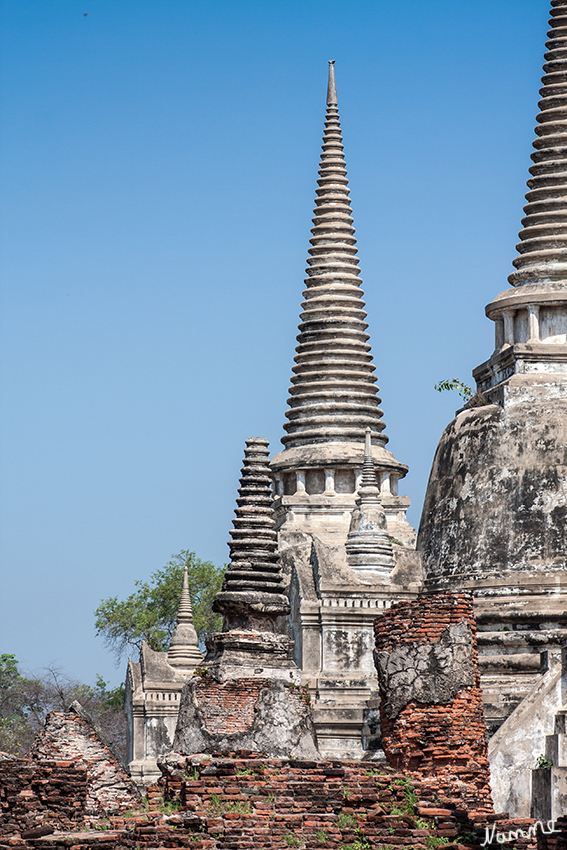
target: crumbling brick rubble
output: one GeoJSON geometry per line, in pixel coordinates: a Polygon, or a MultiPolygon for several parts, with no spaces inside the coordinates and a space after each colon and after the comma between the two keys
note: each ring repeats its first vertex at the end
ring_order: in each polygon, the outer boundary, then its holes
{"type": "Polygon", "coordinates": [[[488,814],[493,811],[489,782],[486,735],[477,658],[476,629],[471,596],[443,592],[424,596],[418,600],[396,604],[375,620],[376,660],[380,685],[382,742],[388,763],[405,774],[420,779],[441,792],[456,805],[464,805],[468,811],[488,814]]]}
{"type": "Polygon", "coordinates": [[[74,703],[68,712],[51,712],[47,717],[44,730],[36,738],[30,754],[33,760],[37,762],[64,760],[84,769],[87,775],[87,794],[85,805],[85,812],[118,812],[138,805],[139,797],[129,777],[108,748],[100,739],[96,731],[78,703],[74,703]]]}

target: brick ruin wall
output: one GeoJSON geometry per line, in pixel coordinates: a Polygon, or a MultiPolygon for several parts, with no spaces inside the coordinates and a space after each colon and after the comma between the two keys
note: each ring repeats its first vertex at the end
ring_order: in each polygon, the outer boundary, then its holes
{"type": "MultiPolygon", "coordinates": [[[[500,832],[529,828],[533,820],[507,819],[491,811],[485,737],[476,658],[475,624],[469,597],[462,594],[433,594],[413,603],[402,603],[387,611],[376,623],[378,669],[382,685],[387,684],[382,707],[383,741],[391,766],[369,762],[339,762],[278,759],[247,752],[189,755],[170,754],[163,762],[161,783],[149,790],[147,801],[123,812],[127,797],[108,797],[93,804],[91,785],[104,791],[105,776],[120,789],[125,777],[118,766],[105,775],[111,756],[84,718],[74,713],[50,716],[46,731],[33,749],[40,762],[12,759],[0,763],[0,850],[31,848],[38,850],[76,850],[192,847],[196,850],[285,850],[290,847],[380,850],[407,847],[423,850],[442,845],[453,850],[482,846],[488,824],[500,832]],[[103,772],[93,769],[99,761],[103,772]]],[[[567,824],[557,833],[534,840],[520,837],[509,844],[518,850],[566,850],[567,824]]],[[[210,721],[230,709],[205,679],[199,685],[210,721]]],[[[233,710],[234,724],[249,722],[243,703],[240,721],[233,710]]],[[[248,693],[244,704],[257,697],[248,693]]]]}
{"type": "Polygon", "coordinates": [[[84,818],[87,793],[87,774],[85,769],[70,762],[60,761],[46,762],[39,764],[33,760],[6,757],[0,760],[0,836],[7,836],[15,834],[27,834],[47,823],[61,830],[70,829],[84,818]]]}
{"type": "MultiPolygon", "coordinates": [[[[160,783],[149,790],[147,805],[126,813],[89,816],[71,831],[61,831],[61,823],[42,837],[24,838],[19,829],[0,836],[0,850],[87,850],[191,847],[197,850],[285,850],[291,847],[325,850],[391,850],[402,847],[427,850],[440,845],[452,850],[481,846],[485,836],[485,825],[492,824],[499,831],[527,829],[533,820],[504,820],[498,816],[479,813],[471,816],[462,805],[457,805],[439,789],[379,764],[352,762],[312,762],[265,758],[242,753],[219,756],[168,756],[160,783]]],[[[567,845],[567,830],[548,838],[540,835],[540,843],[520,838],[509,845],[518,850],[563,850],[567,845]]],[[[58,795],[66,798],[65,784],[58,786],[58,795]]],[[[19,771],[19,760],[13,760],[12,773],[19,771]]],[[[14,785],[12,796],[19,794],[14,785]]]]}
{"type": "Polygon", "coordinates": [[[109,748],[102,742],[87,715],[83,713],[79,704],[75,703],[68,712],[51,712],[47,717],[44,728],[33,744],[30,755],[33,760],[38,763],[58,761],[65,761],[85,770],[87,775],[87,794],[85,802],[85,812],[90,813],[113,811],[117,812],[138,805],[140,799],[128,775],[115,758],[109,748]]]}
{"type": "Polygon", "coordinates": [[[455,800],[459,797],[468,810],[489,813],[493,811],[489,782],[489,769],[476,640],[476,627],[471,598],[468,594],[443,592],[425,595],[418,600],[396,604],[375,621],[375,657],[380,687],[382,743],[389,764],[406,775],[422,779],[439,788],[455,800]]]}

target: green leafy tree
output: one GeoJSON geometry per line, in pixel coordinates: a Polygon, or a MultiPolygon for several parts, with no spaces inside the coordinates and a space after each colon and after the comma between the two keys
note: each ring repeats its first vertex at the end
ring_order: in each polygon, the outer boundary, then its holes
{"type": "Polygon", "coordinates": [[[20,672],[17,659],[13,654],[1,654],[0,659],[0,750],[18,756],[26,755],[36,736],[43,727],[47,714],[51,711],[65,711],[73,701],[77,700],[91,717],[95,725],[120,759],[124,760],[126,753],[126,721],[124,710],[125,690],[123,684],[112,690],[99,674],[93,686],[81,683],[64,673],[60,668],[53,666],[31,677],[23,676],[20,672]]]}
{"type": "Polygon", "coordinates": [[[0,654],[0,750],[16,755],[22,755],[27,751],[40,727],[37,721],[42,713],[41,709],[42,687],[37,679],[27,679],[20,674],[16,657],[12,654],[0,654]]]}
{"type": "Polygon", "coordinates": [[[144,639],[154,651],[167,651],[176,622],[185,565],[188,570],[189,586],[193,610],[193,622],[201,643],[207,635],[220,629],[222,618],[212,611],[212,601],[222,584],[224,569],[196,557],[194,553],[185,550],[171,558],[165,567],[152,573],[148,582],[136,581],[134,593],[124,600],[113,597],[103,600],[94,612],[96,633],[104,638],[106,644],[114,654],[118,664],[127,651],[140,650],[144,639]]]}

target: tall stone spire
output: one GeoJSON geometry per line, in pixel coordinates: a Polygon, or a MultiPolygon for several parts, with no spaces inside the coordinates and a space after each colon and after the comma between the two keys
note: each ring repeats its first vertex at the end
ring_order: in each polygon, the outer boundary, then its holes
{"type": "Polygon", "coordinates": [[[321,442],[363,441],[366,427],[371,428],[373,444],[383,446],[387,443],[377,392],[368,335],[352,214],[337,102],[334,64],[330,61],[326,116],[311,238],[305,291],[291,388],[283,444],[288,448],[321,442]]]}
{"type": "Polygon", "coordinates": [[[187,669],[193,668],[201,662],[203,657],[198,647],[198,636],[193,625],[191,600],[189,590],[187,566],[185,567],[176,627],[172,636],[168,653],[168,661],[171,666],[187,669]]]}
{"type": "Polygon", "coordinates": [[[536,151],[530,156],[534,163],[529,170],[532,177],[528,181],[527,204],[524,208],[526,215],[522,222],[524,228],[519,235],[521,242],[516,246],[520,255],[512,263],[518,270],[510,275],[509,282],[514,286],[536,283],[557,283],[563,289],[567,288],[567,23],[567,0],[552,0],[550,26],[546,48],[544,70],[536,131],[537,139],[532,143],[536,151]]]}
{"type": "Polygon", "coordinates": [[[271,460],[276,486],[275,512],[280,556],[290,577],[291,633],[295,639],[294,658],[307,680],[314,701],[320,751],[329,758],[359,758],[362,754],[362,730],[366,702],[377,687],[372,662],[372,626],[375,615],[395,596],[416,594],[421,572],[415,549],[415,532],[405,518],[410,499],[398,493],[398,483],[409,470],[387,449],[368,334],[338,110],[334,62],[329,63],[327,107],[306,283],[282,451],[271,460]],[[385,580],[393,568],[388,535],[407,546],[396,546],[396,555],[407,564],[407,570],[395,570],[395,580],[403,574],[404,588],[385,580]]]}
{"type": "Polygon", "coordinates": [[[542,81],[536,131],[528,189],[517,250],[519,254],[512,263],[516,269],[507,279],[515,289],[502,291],[486,308],[486,315],[496,323],[495,352],[490,360],[477,368],[473,373],[479,388],[485,394],[511,374],[531,371],[562,372],[567,340],[567,0],[551,0],[551,15],[542,81]]]}
{"type": "Polygon", "coordinates": [[[367,427],[366,432],[364,462],[356,505],[352,513],[349,532],[346,543],[347,563],[361,578],[367,577],[371,581],[379,577],[388,578],[395,565],[391,541],[388,536],[385,512],[381,504],[380,490],[377,483],[371,445],[371,430],[367,427]]]}

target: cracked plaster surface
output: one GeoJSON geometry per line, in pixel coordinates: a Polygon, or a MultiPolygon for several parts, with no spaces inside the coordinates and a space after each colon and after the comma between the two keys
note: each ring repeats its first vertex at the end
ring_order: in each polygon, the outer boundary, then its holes
{"type": "Polygon", "coordinates": [[[451,703],[459,691],[475,685],[475,671],[473,661],[472,633],[469,624],[463,619],[459,623],[451,625],[442,631],[439,641],[434,643],[411,643],[398,645],[391,651],[384,650],[374,652],[379,682],[386,715],[391,719],[395,719],[407,704],[414,702],[428,704],[451,703]]]}

